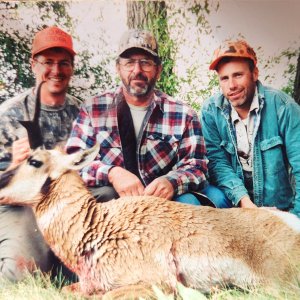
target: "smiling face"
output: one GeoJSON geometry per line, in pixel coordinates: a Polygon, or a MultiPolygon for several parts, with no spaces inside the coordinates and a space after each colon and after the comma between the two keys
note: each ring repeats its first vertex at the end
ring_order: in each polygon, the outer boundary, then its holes
{"type": "Polygon", "coordinates": [[[49,95],[57,96],[62,95],[63,97],[66,93],[71,77],[73,74],[73,64],[71,55],[65,50],[61,48],[52,48],[41,52],[34,57],[31,62],[32,70],[35,75],[37,83],[38,84],[43,81],[46,83],[42,85],[45,92],[49,95]]]}
{"type": "Polygon", "coordinates": [[[120,58],[117,62],[117,71],[123,83],[124,88],[125,86],[124,92],[126,99],[129,103],[136,105],[147,105],[147,101],[153,90],[155,86],[156,82],[159,78],[161,71],[162,67],[154,62],[152,56],[144,51],[138,51],[133,52],[126,56],[126,58],[120,58]]]}
{"type": "Polygon", "coordinates": [[[256,84],[258,77],[258,70],[256,66],[251,72],[248,61],[242,58],[233,58],[228,62],[219,62],[217,73],[218,72],[220,86],[224,95],[229,101],[234,108],[239,112],[248,112],[250,108],[255,92],[256,84]]]}

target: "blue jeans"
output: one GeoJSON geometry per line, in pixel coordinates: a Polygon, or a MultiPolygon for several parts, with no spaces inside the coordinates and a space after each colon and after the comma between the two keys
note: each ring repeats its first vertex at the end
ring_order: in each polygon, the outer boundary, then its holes
{"type": "MultiPolygon", "coordinates": [[[[232,203],[227,199],[225,195],[221,190],[216,187],[212,185],[208,185],[206,188],[201,191],[201,193],[208,197],[213,204],[218,208],[228,208],[232,207],[232,203]]],[[[175,197],[175,201],[188,204],[197,205],[201,205],[201,204],[198,198],[193,194],[189,193],[186,193],[175,197]]]]}
{"type": "MultiPolygon", "coordinates": [[[[227,208],[232,207],[231,203],[225,196],[221,190],[212,185],[208,185],[208,186],[200,192],[208,197],[211,202],[218,208],[227,208]]],[[[116,192],[113,187],[109,186],[98,187],[94,188],[90,187],[89,189],[95,197],[98,202],[105,202],[110,200],[119,198],[119,196],[116,192]]],[[[199,200],[194,194],[190,193],[186,193],[178,196],[173,199],[178,202],[195,205],[201,205],[199,200]]]]}

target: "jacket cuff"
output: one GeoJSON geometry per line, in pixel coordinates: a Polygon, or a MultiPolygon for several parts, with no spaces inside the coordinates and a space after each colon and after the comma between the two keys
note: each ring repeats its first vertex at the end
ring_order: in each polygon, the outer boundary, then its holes
{"type": "Polygon", "coordinates": [[[177,181],[174,177],[168,176],[164,175],[166,176],[161,176],[164,177],[172,184],[174,191],[174,196],[176,196],[176,195],[180,194],[181,190],[183,190],[183,188],[181,184],[181,181],[180,183],[178,179],[177,181]]]}
{"type": "Polygon", "coordinates": [[[229,191],[225,192],[225,194],[229,200],[231,200],[233,205],[235,206],[239,206],[238,205],[243,196],[248,196],[248,193],[245,187],[241,186],[229,191]]]}

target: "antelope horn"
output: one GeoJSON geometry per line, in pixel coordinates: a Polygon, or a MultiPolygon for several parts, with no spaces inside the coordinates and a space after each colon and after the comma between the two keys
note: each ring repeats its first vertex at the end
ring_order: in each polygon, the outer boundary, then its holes
{"type": "Polygon", "coordinates": [[[25,127],[27,131],[29,140],[30,148],[34,150],[35,149],[39,147],[44,145],[40,126],[39,125],[39,119],[41,107],[41,87],[44,82],[41,82],[37,89],[37,91],[35,101],[35,111],[34,115],[33,120],[29,120],[23,121],[25,120],[19,120],[19,123],[25,127]]]}

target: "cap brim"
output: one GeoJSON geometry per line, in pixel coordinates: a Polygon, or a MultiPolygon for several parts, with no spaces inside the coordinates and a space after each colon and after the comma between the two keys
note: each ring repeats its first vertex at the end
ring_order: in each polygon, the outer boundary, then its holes
{"type": "Polygon", "coordinates": [[[37,52],[36,50],[33,54],[32,52],[32,57],[46,50],[53,48],[61,48],[65,50],[69,53],[70,53],[73,58],[76,54],[77,53],[73,50],[69,48],[61,46],[62,45],[51,45],[51,47],[46,47],[40,48],[37,52]]]}
{"type": "Polygon", "coordinates": [[[118,56],[120,56],[125,52],[128,50],[136,48],[137,49],[141,49],[149,53],[153,56],[158,57],[158,53],[156,53],[156,52],[144,47],[138,46],[133,46],[128,48],[127,48],[121,51],[120,51],[118,56]]]}
{"type": "Polygon", "coordinates": [[[221,59],[225,57],[229,57],[227,56],[221,56],[223,57],[219,57],[210,64],[209,69],[210,70],[216,70],[216,68],[221,59]]]}
{"type": "Polygon", "coordinates": [[[226,57],[239,58],[249,59],[253,61],[254,63],[254,65],[256,65],[256,61],[253,60],[253,58],[246,56],[234,55],[230,53],[226,54],[224,54],[216,59],[210,64],[209,69],[210,70],[216,70],[216,68],[219,63],[222,59],[226,57]]]}

